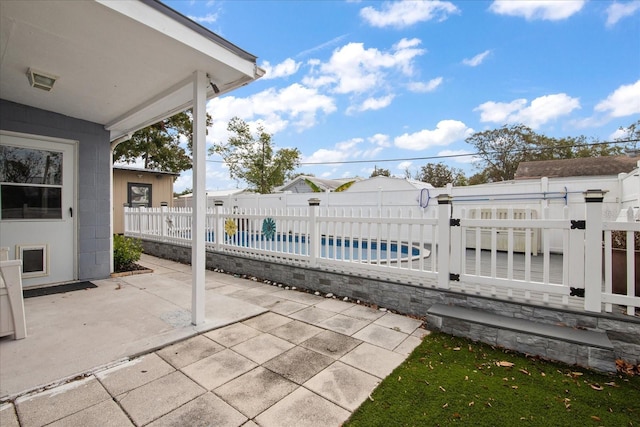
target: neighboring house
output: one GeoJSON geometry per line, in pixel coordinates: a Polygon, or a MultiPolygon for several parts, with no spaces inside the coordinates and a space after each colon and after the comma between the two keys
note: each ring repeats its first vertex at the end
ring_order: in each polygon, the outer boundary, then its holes
{"type": "MultiPolygon", "coordinates": [[[[224,190],[206,190],[207,200],[207,207],[212,209],[215,205],[215,201],[218,200],[228,201],[230,197],[249,192],[245,189],[228,189],[224,190]]],[[[174,207],[192,207],[193,197],[193,193],[181,195],[174,199],[174,207]]]]}
{"type": "Polygon", "coordinates": [[[431,189],[435,188],[431,184],[415,180],[403,178],[389,177],[381,175],[359,181],[354,183],[347,191],[351,192],[380,191],[378,190],[389,192],[407,190],[414,190],[431,189]]]}
{"type": "MultiPolygon", "coordinates": [[[[206,112],[206,100],[229,92],[260,77],[264,72],[256,66],[256,58],[158,1],[152,0],[124,1],[0,1],[0,167],[0,247],[9,247],[9,258],[23,259],[23,287],[63,282],[106,278],[112,270],[112,150],[118,143],[130,138],[133,132],[186,109],[193,108],[194,124],[194,188],[199,201],[204,196],[206,112]]],[[[197,240],[195,253],[204,258],[204,243],[197,240]]]]}
{"type": "Polygon", "coordinates": [[[334,191],[341,186],[349,182],[361,180],[358,178],[326,179],[309,176],[300,175],[282,186],[275,189],[274,193],[288,192],[295,193],[329,192],[334,191]]]}
{"type": "Polygon", "coordinates": [[[124,234],[124,206],[133,207],[150,207],[173,206],[173,187],[174,179],[179,173],[158,171],[120,166],[113,166],[113,232],[116,234],[124,234]]]}
{"type": "Polygon", "coordinates": [[[571,177],[598,176],[616,176],[621,173],[628,173],[638,167],[640,161],[640,157],[620,156],[601,156],[599,157],[580,158],[521,162],[518,166],[515,175],[515,180],[530,179],[536,179],[544,177],[550,178],[571,177]]]}

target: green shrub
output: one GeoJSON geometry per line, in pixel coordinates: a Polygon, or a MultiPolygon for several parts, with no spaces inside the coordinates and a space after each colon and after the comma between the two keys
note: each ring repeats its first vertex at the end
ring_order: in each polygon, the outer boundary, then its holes
{"type": "Polygon", "coordinates": [[[142,245],[140,240],[138,239],[126,237],[122,235],[114,235],[114,269],[116,272],[125,271],[133,269],[135,263],[140,260],[142,252],[142,245]]]}

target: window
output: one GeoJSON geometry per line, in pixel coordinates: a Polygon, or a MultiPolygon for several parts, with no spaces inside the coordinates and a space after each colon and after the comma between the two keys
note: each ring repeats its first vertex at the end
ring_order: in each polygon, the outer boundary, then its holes
{"type": "Polygon", "coordinates": [[[0,148],[0,219],[62,219],[62,165],[63,154],[59,152],[3,145],[0,148]]]}
{"type": "Polygon", "coordinates": [[[150,184],[128,183],[128,196],[127,201],[130,207],[136,208],[139,207],[151,207],[152,199],[152,185],[150,184]]]}

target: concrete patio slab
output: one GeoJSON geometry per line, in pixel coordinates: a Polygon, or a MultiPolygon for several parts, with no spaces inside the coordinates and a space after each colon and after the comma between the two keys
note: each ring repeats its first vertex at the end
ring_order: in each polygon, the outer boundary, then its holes
{"type": "Polygon", "coordinates": [[[226,347],[231,347],[254,337],[259,336],[261,332],[242,323],[237,323],[203,334],[208,338],[226,347]]]}
{"type": "Polygon", "coordinates": [[[301,387],[283,399],[261,414],[256,418],[256,422],[262,427],[307,427],[330,426],[339,426],[350,417],[350,412],[326,400],[314,393],[306,389],[301,387]]]}
{"type": "Polygon", "coordinates": [[[374,324],[370,324],[353,335],[353,337],[361,340],[389,350],[393,350],[407,338],[407,334],[378,325],[374,324]]]}
{"type": "Polygon", "coordinates": [[[5,427],[19,427],[19,424],[16,412],[13,403],[0,404],[0,426],[5,427]]]}
{"type": "Polygon", "coordinates": [[[116,427],[135,426],[115,401],[109,399],[68,416],[48,425],[48,427],[84,427],[91,426],[98,419],[103,420],[100,427],[116,427]]]}
{"type": "Polygon", "coordinates": [[[421,326],[422,321],[418,320],[392,313],[387,313],[383,316],[377,320],[373,323],[378,325],[409,334],[413,333],[417,328],[421,326]]]}
{"type": "Polygon", "coordinates": [[[153,422],[147,425],[150,427],[171,427],[178,426],[201,427],[219,426],[232,427],[246,426],[247,418],[238,411],[218,397],[209,392],[191,401],[153,422]]]}
{"type": "Polygon", "coordinates": [[[319,323],[318,326],[327,329],[332,330],[339,333],[350,336],[363,328],[369,324],[369,322],[340,314],[336,314],[328,319],[319,323]]]}
{"type": "Polygon", "coordinates": [[[236,352],[259,364],[261,364],[292,348],[294,344],[272,335],[263,332],[262,334],[235,346],[231,348],[236,352]]]}
{"type": "Polygon", "coordinates": [[[218,352],[224,350],[225,347],[202,335],[199,335],[174,344],[157,351],[157,355],[166,361],[174,367],[178,369],[205,358],[218,352]]]}
{"type": "Polygon", "coordinates": [[[405,357],[412,353],[415,348],[422,342],[422,339],[412,335],[408,337],[400,344],[394,349],[394,352],[404,355],[405,357]]]}
{"type": "Polygon", "coordinates": [[[350,308],[354,305],[337,299],[330,298],[316,304],[315,303],[315,307],[325,310],[340,313],[350,308]]]}
{"type": "Polygon", "coordinates": [[[257,364],[235,352],[227,349],[199,361],[181,369],[187,375],[209,391],[255,368],[257,364]]]}
{"type": "Polygon", "coordinates": [[[325,298],[321,296],[317,296],[312,294],[297,291],[293,290],[282,290],[271,295],[308,305],[312,305],[316,304],[325,300],[325,298]]]}
{"type": "Polygon", "coordinates": [[[289,317],[308,323],[316,325],[336,315],[336,313],[331,311],[323,310],[313,306],[303,309],[292,314],[289,317]]]}
{"type": "Polygon", "coordinates": [[[264,304],[257,304],[266,308],[275,313],[285,315],[289,315],[308,307],[307,305],[300,303],[284,299],[279,299],[272,303],[265,302],[264,304]]]}
{"type": "Polygon", "coordinates": [[[116,399],[136,425],[144,425],[174,410],[200,395],[205,394],[205,390],[181,372],[175,370],[174,372],[135,389],[117,396],[116,399]]]}
{"type": "Polygon", "coordinates": [[[335,360],[330,357],[302,347],[297,346],[286,352],[266,362],[263,366],[268,369],[298,384],[302,384],[330,365],[335,360]]]}
{"type": "Polygon", "coordinates": [[[285,316],[280,315],[275,313],[268,312],[263,314],[244,321],[242,322],[246,325],[254,328],[263,332],[267,332],[292,321],[292,320],[285,316]]]}
{"type": "Polygon", "coordinates": [[[331,331],[326,330],[299,344],[302,345],[301,346],[333,358],[337,359],[343,356],[362,342],[363,341],[350,337],[331,331]]]}
{"type": "Polygon", "coordinates": [[[305,383],[305,387],[317,393],[321,396],[350,411],[353,411],[366,399],[379,383],[379,379],[371,375],[338,361],[334,363],[305,383]]]}
{"type": "Polygon", "coordinates": [[[105,389],[113,396],[119,395],[123,393],[139,387],[175,371],[173,367],[154,353],[151,353],[123,364],[119,365],[96,374],[96,376],[105,389]]]}
{"type": "Polygon", "coordinates": [[[392,371],[404,361],[405,356],[383,348],[364,342],[341,358],[339,360],[344,363],[382,379],[389,375],[392,371]]]}
{"type": "Polygon", "coordinates": [[[325,330],[324,329],[295,320],[294,320],[270,331],[271,334],[295,344],[299,344],[325,330]]]}
{"type": "Polygon", "coordinates": [[[295,390],[298,386],[294,383],[271,371],[262,367],[257,368],[233,380],[214,390],[215,395],[216,394],[249,418],[253,418],[295,390]]]}
{"type": "Polygon", "coordinates": [[[15,403],[17,413],[23,427],[37,427],[45,425],[63,418],[106,400],[110,400],[111,396],[93,376],[82,380],[72,382],[58,388],[18,398],[15,403]]]}
{"type": "Polygon", "coordinates": [[[385,315],[385,313],[375,309],[362,305],[357,305],[351,304],[351,308],[348,309],[342,312],[342,314],[360,319],[369,321],[373,321],[385,315]]]}

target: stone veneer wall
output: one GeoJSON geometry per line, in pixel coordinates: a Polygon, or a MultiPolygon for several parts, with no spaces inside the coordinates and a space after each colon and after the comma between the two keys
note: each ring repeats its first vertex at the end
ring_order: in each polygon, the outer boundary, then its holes
{"type": "MultiPolygon", "coordinates": [[[[578,312],[493,299],[445,290],[340,273],[214,252],[206,252],[206,268],[219,268],[229,272],[250,275],[303,289],[327,293],[375,304],[405,314],[424,316],[431,305],[438,303],[486,311],[503,316],[525,319],[542,323],[596,331],[606,332],[614,347],[615,358],[636,364],[640,363],[640,318],[623,315],[578,312]]],[[[143,240],[144,253],[184,263],[191,263],[191,248],[143,240]]],[[[567,354],[562,347],[555,346],[558,354],[557,360],[572,364],[581,364],[584,359],[582,353],[573,351],[567,354]]],[[[483,342],[492,336],[498,337],[497,331],[486,336],[486,328],[467,327],[470,338],[483,342]]],[[[506,338],[503,333],[497,345],[506,345],[519,338],[516,332],[506,338]]],[[[531,340],[529,350],[536,355],[536,344],[531,340]]]]}

